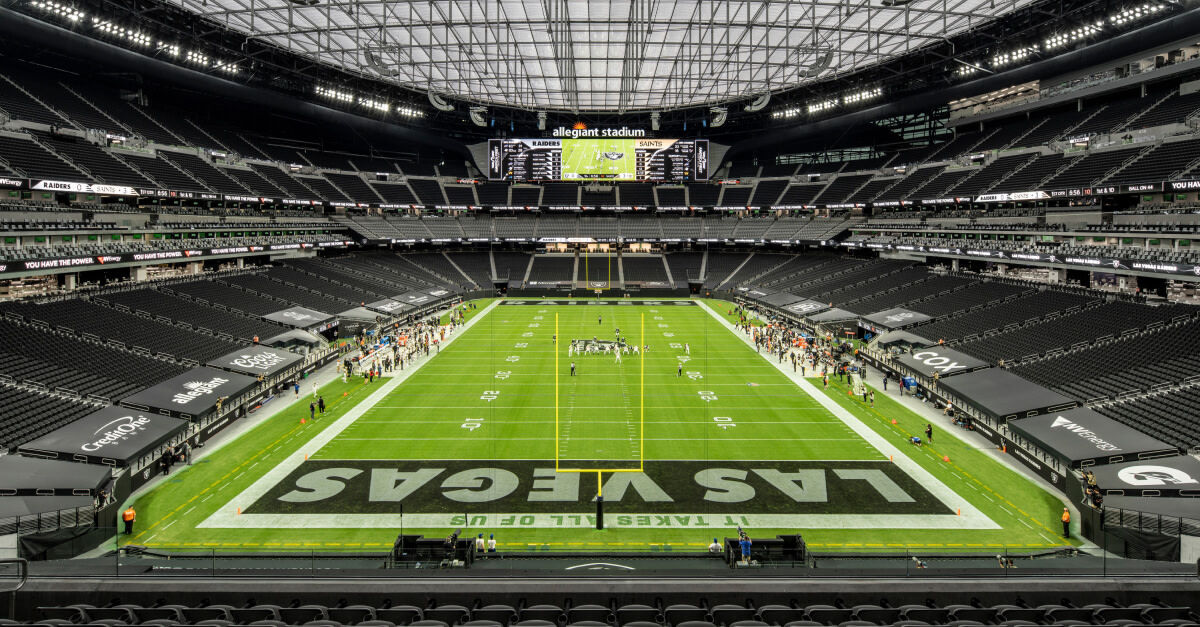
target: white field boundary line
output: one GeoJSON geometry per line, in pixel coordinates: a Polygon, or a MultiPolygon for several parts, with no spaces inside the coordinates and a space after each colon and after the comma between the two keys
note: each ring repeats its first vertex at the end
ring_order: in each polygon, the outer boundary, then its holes
{"type": "MultiPolygon", "coordinates": [[[[896,465],[952,510],[961,510],[961,517],[979,522],[979,529],[997,529],[1002,528],[965,499],[936,478],[893,444],[858,419],[833,400],[818,390],[802,376],[785,371],[786,362],[775,364],[768,355],[763,358],[776,366],[779,371],[794,382],[797,386],[879,451],[883,456],[893,458],[896,465]]],[[[754,347],[748,336],[738,333],[732,324],[701,301],[697,301],[698,305],[736,336],[740,337],[747,345],[754,347]]]]}
{"type": "MultiPolygon", "coordinates": [[[[606,524],[617,527],[662,528],[657,525],[664,519],[675,528],[722,528],[734,525],[716,522],[728,518],[759,528],[863,529],[937,529],[944,530],[999,529],[999,525],[985,516],[955,493],[827,397],[823,398],[807,381],[800,379],[797,384],[882,454],[895,456],[898,464],[951,510],[961,506],[963,515],[819,514],[781,514],[743,515],[738,512],[664,515],[655,512],[606,517],[606,524]]],[[[463,525],[458,514],[292,514],[236,514],[232,504],[227,505],[196,527],[201,528],[279,529],[396,528],[402,525],[412,528],[436,529],[463,525]]],[[[492,513],[484,515],[489,524],[519,528],[581,528],[594,526],[584,514],[514,514],[492,513]]],[[[277,467],[237,497],[235,501],[249,506],[303,462],[303,454],[315,442],[311,442],[284,465],[277,467]]],[[[353,410],[354,417],[346,416],[338,421],[348,426],[387,393],[381,388],[353,410]]],[[[730,324],[702,303],[698,303],[736,335],[730,324]]],[[[496,300],[484,313],[501,302],[496,300]]],[[[330,432],[328,428],[319,438],[330,432]]]]}
{"type": "MultiPolygon", "coordinates": [[[[365,399],[305,444],[289,457],[264,474],[246,489],[226,503],[196,527],[218,527],[220,520],[246,518],[238,515],[241,507],[248,507],[302,464],[307,457],[313,455],[339,435],[422,367],[436,357],[436,354],[388,378],[365,399]]],[[[488,315],[502,301],[496,300],[466,323],[442,343],[443,347],[452,343],[473,327],[475,323],[488,315]]]]}

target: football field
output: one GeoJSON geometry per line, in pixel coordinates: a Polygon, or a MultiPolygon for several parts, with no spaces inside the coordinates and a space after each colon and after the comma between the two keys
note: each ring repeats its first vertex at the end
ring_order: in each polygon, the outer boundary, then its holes
{"type": "Polygon", "coordinates": [[[1061,504],[1053,496],[969,444],[940,434],[936,445],[909,447],[906,435],[923,429],[921,419],[880,391],[873,409],[833,382],[828,390],[756,351],[729,323],[725,302],[550,300],[506,300],[478,308],[468,325],[427,363],[372,384],[335,382],[321,389],[323,396],[337,399],[324,418],[302,425],[306,402],[280,413],[139,499],[139,520],[148,521],[132,542],[167,547],[349,548],[391,545],[399,528],[437,538],[460,526],[466,533],[494,533],[504,547],[624,549],[662,545],[703,546],[714,536],[734,535],[739,523],[761,537],[800,531],[814,547],[862,550],[1060,546],[1052,528],[1061,504]],[[594,530],[595,497],[603,491],[606,531],[594,530]],[[610,349],[620,343],[640,350],[616,354],[610,349]],[[588,344],[602,350],[575,352],[588,344]]]}
{"type": "Polygon", "coordinates": [[[564,179],[606,178],[632,180],[636,175],[635,139],[567,139],[562,141],[562,174],[564,179]]]}

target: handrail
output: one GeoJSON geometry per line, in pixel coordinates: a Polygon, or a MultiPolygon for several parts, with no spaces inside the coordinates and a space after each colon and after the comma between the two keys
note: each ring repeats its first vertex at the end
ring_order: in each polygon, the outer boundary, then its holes
{"type": "Polygon", "coordinates": [[[16,564],[20,577],[14,588],[6,590],[0,590],[0,594],[6,592],[11,593],[10,600],[8,606],[8,620],[15,620],[16,596],[17,592],[24,586],[28,578],[29,569],[27,560],[23,558],[6,558],[0,560],[0,566],[7,564],[16,564]]]}

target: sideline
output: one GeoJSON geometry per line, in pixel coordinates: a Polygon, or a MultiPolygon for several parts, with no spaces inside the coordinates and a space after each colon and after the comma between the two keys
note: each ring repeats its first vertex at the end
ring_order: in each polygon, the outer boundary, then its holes
{"type": "MultiPolygon", "coordinates": [[[[952,490],[917,463],[908,455],[823,393],[802,376],[786,370],[786,362],[778,363],[764,355],[765,360],[792,381],[802,390],[850,428],[860,437],[876,448],[883,456],[893,458],[895,465],[905,472],[952,510],[961,509],[963,518],[976,523],[957,527],[967,529],[998,529],[1002,528],[962,496],[952,490]]],[[[753,344],[747,335],[738,332],[730,322],[702,301],[697,301],[699,305],[732,333],[753,348],[753,344]]]]}
{"type": "MultiPolygon", "coordinates": [[[[234,497],[197,526],[196,528],[258,526],[254,525],[220,524],[222,519],[250,518],[250,515],[239,515],[240,508],[250,506],[304,462],[306,458],[315,454],[378,403],[384,399],[401,384],[431,360],[427,359],[394,376],[385,378],[385,382],[367,397],[310,440],[304,444],[289,457],[272,468],[242,492],[234,497]]],[[[442,343],[443,349],[461,336],[500,304],[503,299],[497,299],[472,318],[442,343]]]]}

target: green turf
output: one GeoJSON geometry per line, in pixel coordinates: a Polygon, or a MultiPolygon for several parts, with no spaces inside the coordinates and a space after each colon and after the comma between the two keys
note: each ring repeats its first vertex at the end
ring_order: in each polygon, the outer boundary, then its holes
{"type": "MultiPolygon", "coordinates": [[[[658,305],[499,305],[302,464],[298,450],[382,384],[334,383],[320,390],[326,399],[335,399],[328,414],[314,423],[298,423],[307,413],[305,398],[189,469],[185,469],[137,501],[139,528],[132,542],[162,547],[351,549],[366,546],[389,546],[397,531],[391,526],[355,528],[349,517],[322,528],[196,528],[221,507],[236,503],[250,516],[273,513],[396,514],[400,502],[374,499],[380,483],[374,472],[408,473],[432,465],[443,471],[405,504],[411,521],[417,513],[444,514],[446,524],[413,531],[439,537],[452,525],[472,524],[496,533],[503,548],[542,542],[551,547],[634,548],[658,544],[703,545],[706,537],[731,534],[736,508],[701,501],[692,474],[713,467],[752,468],[747,483],[759,472],[870,466],[884,469],[902,488],[917,496],[910,509],[952,516],[945,506],[921,495],[921,486],[894,469],[886,458],[701,307],[658,305]],[[645,468],[673,498],[671,502],[644,503],[633,494],[608,506],[611,517],[628,516],[630,525],[599,532],[584,528],[528,528],[504,513],[587,515],[595,488],[595,473],[579,478],[579,504],[531,503],[537,479],[527,476],[535,468],[555,468],[562,468],[645,468]],[[309,504],[286,503],[277,497],[298,490],[293,478],[329,467],[360,472],[335,499],[309,504]],[[449,503],[442,493],[500,489],[470,473],[478,466],[508,470],[522,482],[509,497],[489,503],[449,503]],[[630,342],[651,347],[644,356],[566,356],[566,343],[573,338],[612,339],[616,327],[630,342]],[[239,502],[236,497],[262,474],[286,458],[300,467],[258,502],[239,502]],[[644,526],[636,516],[656,512],[678,516],[653,517],[644,526]],[[703,529],[696,528],[696,515],[708,515],[703,529]],[[569,361],[576,360],[578,376],[569,377],[569,361]],[[551,339],[558,314],[558,343],[551,339]],[[558,420],[553,416],[558,389],[558,420]]],[[[1038,548],[1060,544],[1053,529],[1061,504],[1056,498],[982,452],[945,435],[940,424],[936,444],[903,452],[1002,527],[996,530],[802,528],[809,543],[826,549],[919,549],[1038,548]]],[[[874,409],[853,398],[836,381],[824,393],[889,441],[900,442],[923,427],[923,421],[880,391],[874,409]]],[[[828,502],[798,505],[785,498],[771,498],[761,481],[755,484],[760,499],[749,502],[763,513],[889,512],[874,491],[850,492],[831,478],[828,502]]],[[[760,538],[795,529],[755,529],[760,538]]],[[[712,300],[714,310],[726,318],[729,304],[712,300]]],[[[488,303],[482,302],[468,316],[478,316],[488,303]]],[[[272,402],[294,402],[289,394],[272,402]]]]}
{"type": "Polygon", "coordinates": [[[636,175],[635,139],[565,139],[562,143],[562,173],[564,178],[608,178],[632,180],[636,175]],[[603,153],[617,153],[623,155],[617,159],[608,159],[603,153]]]}

